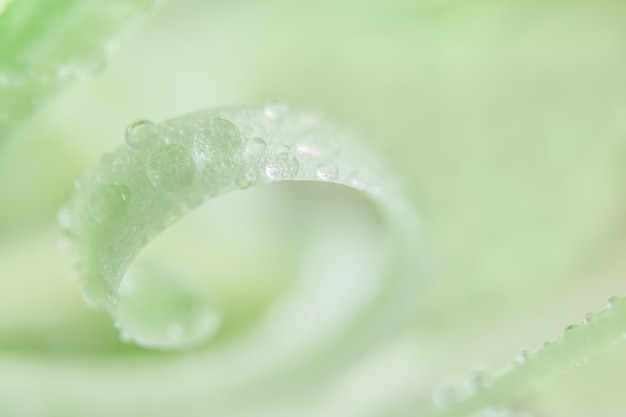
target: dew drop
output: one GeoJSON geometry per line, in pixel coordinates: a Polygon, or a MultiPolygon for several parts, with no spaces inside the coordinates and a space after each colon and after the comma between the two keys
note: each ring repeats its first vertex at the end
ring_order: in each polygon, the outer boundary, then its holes
{"type": "Polygon", "coordinates": [[[620,300],[619,301],[619,297],[615,296],[613,296],[609,298],[607,302],[607,308],[610,310],[616,308],[620,300]]]}
{"type": "Polygon", "coordinates": [[[338,175],[338,167],[334,164],[329,162],[318,166],[316,170],[316,175],[317,179],[324,181],[332,181],[337,179],[338,175]]]}
{"type": "Polygon", "coordinates": [[[245,150],[247,154],[252,155],[258,156],[263,155],[266,151],[267,146],[265,141],[261,138],[256,137],[247,141],[246,145],[245,150]]]}
{"type": "Polygon", "coordinates": [[[296,147],[297,151],[301,153],[317,156],[336,157],[339,153],[338,142],[332,138],[334,134],[326,129],[318,128],[314,128],[304,131],[298,139],[296,147]]]}
{"type": "Polygon", "coordinates": [[[216,140],[215,145],[218,152],[230,155],[238,151],[242,145],[241,135],[237,127],[230,121],[224,118],[217,118],[212,120],[211,125],[211,130],[216,140]]]}
{"type": "Polygon", "coordinates": [[[152,184],[156,187],[171,191],[184,188],[192,183],[196,170],[196,166],[193,157],[187,150],[180,146],[176,145],[165,145],[153,152],[149,157],[146,163],[146,173],[152,184]]]}
{"type": "Polygon", "coordinates": [[[264,108],[264,112],[265,116],[272,119],[278,117],[287,111],[287,107],[284,103],[277,101],[271,101],[266,104],[264,108]]]}
{"type": "Polygon", "coordinates": [[[584,324],[588,324],[592,321],[593,317],[593,314],[591,313],[587,313],[584,318],[583,321],[584,324]]]}
{"type": "Polygon", "coordinates": [[[358,172],[354,172],[351,176],[349,180],[349,185],[356,189],[360,190],[364,190],[366,186],[365,182],[363,180],[358,172]]]}
{"type": "Polygon", "coordinates": [[[574,324],[570,324],[572,325],[568,325],[565,329],[565,333],[570,332],[574,330],[580,326],[574,324]]]}
{"type": "Polygon", "coordinates": [[[249,171],[246,175],[246,179],[248,180],[251,185],[255,183],[258,179],[258,178],[257,174],[253,171],[249,171]]]}
{"type": "Polygon", "coordinates": [[[298,173],[299,167],[299,161],[290,151],[289,147],[285,146],[275,156],[274,161],[268,164],[265,169],[266,176],[270,179],[273,180],[294,179],[298,173]]]}
{"type": "Polygon", "coordinates": [[[564,329],[563,336],[564,339],[567,339],[571,337],[572,333],[575,333],[575,331],[579,326],[580,325],[571,324],[573,325],[569,325],[564,329]]]}
{"type": "Polygon", "coordinates": [[[130,161],[130,157],[126,154],[122,154],[117,156],[112,162],[111,167],[112,172],[116,174],[122,174],[126,170],[128,165],[130,161]]]}
{"type": "Polygon", "coordinates": [[[482,371],[473,371],[468,377],[466,381],[466,386],[468,390],[473,393],[477,392],[482,388],[487,385],[488,379],[487,374],[482,371]]]}
{"type": "Polygon", "coordinates": [[[83,298],[87,304],[95,308],[105,308],[108,289],[107,283],[99,277],[89,276],[81,276],[79,277],[83,282],[83,298]]]}
{"type": "Polygon", "coordinates": [[[516,357],[518,364],[522,364],[526,363],[529,357],[529,352],[527,349],[523,349],[519,351],[516,357]]]}
{"type": "Polygon", "coordinates": [[[132,149],[139,149],[144,147],[149,144],[151,139],[157,135],[158,131],[157,126],[152,122],[148,120],[138,120],[127,126],[125,137],[127,146],[132,149]]]}
{"type": "Polygon", "coordinates": [[[74,188],[78,191],[79,191],[84,188],[91,182],[93,178],[93,174],[90,172],[85,172],[80,174],[75,178],[73,182],[74,188]]]}
{"type": "Polygon", "coordinates": [[[131,194],[130,189],[123,184],[118,183],[100,184],[93,192],[89,201],[89,210],[92,217],[98,222],[103,222],[110,219],[117,218],[125,212],[130,202],[131,194]]]}
{"type": "Polygon", "coordinates": [[[199,167],[203,167],[211,163],[215,156],[215,150],[213,146],[203,134],[199,133],[194,135],[193,144],[193,150],[195,159],[199,167]]]}
{"type": "Polygon", "coordinates": [[[237,182],[238,186],[242,189],[246,189],[250,187],[251,183],[251,181],[246,177],[242,178],[240,178],[237,182]]]}
{"type": "Polygon", "coordinates": [[[268,164],[265,169],[265,173],[268,178],[272,180],[276,179],[280,179],[283,175],[282,171],[280,166],[272,163],[273,164],[268,164]]]}
{"type": "Polygon", "coordinates": [[[239,129],[230,121],[224,118],[214,118],[198,129],[193,135],[193,144],[195,156],[200,166],[204,166],[210,163],[218,155],[222,164],[231,164],[241,154],[243,146],[243,141],[239,129]]]}
{"type": "Polygon", "coordinates": [[[112,288],[108,290],[107,294],[107,298],[110,303],[114,305],[117,304],[118,298],[118,294],[117,289],[114,289],[112,288]]]}

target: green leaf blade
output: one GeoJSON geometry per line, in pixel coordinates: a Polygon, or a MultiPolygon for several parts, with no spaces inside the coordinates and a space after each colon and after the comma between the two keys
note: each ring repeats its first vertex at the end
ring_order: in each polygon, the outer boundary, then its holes
{"type": "Polygon", "coordinates": [[[104,66],[107,52],[111,49],[112,39],[135,18],[148,8],[152,0],[123,0],[108,2],[97,0],[86,1],[66,0],[52,2],[14,0],[0,14],[0,143],[5,142],[26,120],[55,95],[76,80],[99,72],[104,66]]]}

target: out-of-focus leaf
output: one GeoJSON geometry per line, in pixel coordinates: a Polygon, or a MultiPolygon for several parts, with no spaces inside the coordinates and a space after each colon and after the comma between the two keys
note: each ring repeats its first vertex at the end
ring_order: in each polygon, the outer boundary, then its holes
{"type": "Polygon", "coordinates": [[[114,36],[135,17],[145,10],[152,0],[116,0],[112,1],[92,0],[60,0],[56,1],[34,0],[13,0],[6,3],[0,12],[0,143],[4,142],[10,134],[52,96],[77,78],[96,73],[104,67],[106,52],[114,47],[114,36]]]}

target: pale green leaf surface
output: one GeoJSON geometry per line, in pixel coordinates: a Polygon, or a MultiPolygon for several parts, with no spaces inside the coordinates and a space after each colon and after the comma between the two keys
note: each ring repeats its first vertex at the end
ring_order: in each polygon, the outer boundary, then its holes
{"type": "MultiPolygon", "coordinates": [[[[25,394],[46,392],[49,399],[61,398],[50,389],[63,379],[84,401],[84,407],[102,400],[85,381],[100,373],[102,391],[120,399],[93,413],[128,415],[186,410],[201,413],[203,403],[191,401],[208,377],[197,371],[195,356],[148,354],[120,343],[105,318],[82,307],[78,288],[63,281],[70,268],[65,259],[54,256],[54,233],[49,231],[57,206],[71,195],[71,176],[96,165],[101,154],[118,146],[125,125],[140,116],[160,120],[199,109],[278,98],[317,109],[358,128],[409,183],[410,197],[419,207],[423,226],[421,254],[427,261],[422,290],[415,294],[416,313],[411,327],[318,392],[253,410],[249,414],[350,416],[383,415],[390,410],[420,408],[430,404],[432,389],[448,379],[461,388],[473,368],[504,369],[522,347],[533,350],[561,333],[566,324],[581,322],[586,311],[602,311],[609,296],[624,294],[624,187],[626,151],[626,60],[622,51],[626,38],[623,1],[500,2],[320,2],[303,5],[284,1],[234,2],[172,2],[157,10],[100,78],[82,84],[39,114],[2,156],[1,173],[0,330],[3,384],[25,394]],[[122,376],[129,386],[141,387],[144,380],[170,381],[139,395],[117,384],[122,376]],[[147,405],[149,398],[163,398],[162,407],[147,405]],[[76,356],[58,362],[70,352],[76,356]]],[[[531,391],[507,406],[521,415],[622,416],[625,408],[620,379],[626,369],[623,344],[618,345],[539,392],[531,391]]],[[[240,278],[216,280],[212,289],[228,298],[227,307],[240,317],[232,322],[233,333],[242,329],[284,289],[297,248],[287,230],[271,244],[293,249],[289,256],[272,258],[269,251],[253,264],[223,262],[215,268],[240,278]],[[263,271],[260,279],[245,280],[247,268],[263,271]]],[[[207,244],[207,252],[234,253],[238,236],[252,242],[267,231],[239,208],[244,202],[215,207],[215,241],[201,237],[162,246],[169,251],[207,244]]],[[[23,415],[47,415],[25,402],[23,415]]],[[[268,216],[267,224],[280,225],[277,217],[268,216]]]]}

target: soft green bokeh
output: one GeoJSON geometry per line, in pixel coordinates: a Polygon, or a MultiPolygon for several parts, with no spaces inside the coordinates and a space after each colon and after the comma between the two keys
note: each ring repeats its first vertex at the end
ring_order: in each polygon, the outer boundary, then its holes
{"type": "MultiPolygon", "coordinates": [[[[260,415],[322,415],[355,416],[405,405],[429,403],[432,387],[449,378],[462,378],[477,365],[490,369],[505,366],[521,347],[535,347],[590,311],[600,311],[609,296],[626,293],[624,274],[626,191],[626,4],[619,0],[580,1],[345,1],[293,2],[285,1],[186,1],[158,3],[126,37],[100,76],[78,82],[42,109],[0,150],[0,358],[6,370],[15,365],[15,384],[30,393],[47,386],[62,367],[92,369],[95,375],[110,363],[122,371],[126,362],[147,360],[147,376],[153,361],[173,361],[171,356],[152,353],[121,343],[107,318],[84,307],[78,286],[67,281],[71,262],[57,253],[56,209],[71,196],[73,176],[96,165],[100,155],[122,144],[125,125],[139,118],[164,119],[203,108],[279,99],[319,111],[355,128],[394,165],[409,185],[422,219],[422,255],[426,260],[422,291],[415,294],[416,313],[409,328],[340,375],[319,394],[255,412],[260,415]],[[29,375],[44,375],[39,381],[29,381],[29,375]]],[[[219,254],[214,269],[224,273],[211,284],[228,299],[233,332],[246,327],[283,287],[302,243],[282,221],[294,226],[307,220],[288,211],[257,213],[240,198],[206,210],[216,217],[211,238],[196,233],[185,244],[219,254]],[[273,248],[285,248],[281,257],[268,250],[248,265],[231,259],[238,241],[251,242],[270,231],[275,232],[273,248]]],[[[513,406],[540,415],[621,416],[626,406],[619,381],[626,368],[626,350],[621,345],[539,393],[528,396],[513,406]]],[[[155,396],[198,390],[203,381],[199,370],[170,391],[171,380],[155,396]]],[[[141,413],[141,403],[126,407],[110,405],[111,410],[141,413]]],[[[33,405],[23,415],[48,415],[33,405]]],[[[167,411],[149,408],[152,415],[167,411]]]]}

